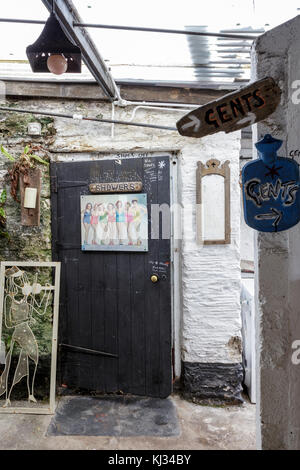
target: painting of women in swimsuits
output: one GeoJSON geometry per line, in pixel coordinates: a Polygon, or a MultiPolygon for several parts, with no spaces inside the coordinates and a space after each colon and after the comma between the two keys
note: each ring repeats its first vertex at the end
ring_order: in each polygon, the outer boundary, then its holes
{"type": "MultiPolygon", "coordinates": [[[[4,360],[0,366],[0,411],[9,411],[13,408],[16,401],[27,402],[27,407],[38,407],[38,401],[41,397],[41,383],[47,384],[42,392],[42,400],[50,397],[49,385],[51,373],[52,342],[51,333],[53,329],[53,303],[55,288],[52,284],[52,268],[48,267],[34,269],[30,266],[30,270],[15,265],[7,267],[2,262],[1,267],[1,297],[3,301],[0,314],[0,338],[5,350],[4,360]],[[42,369],[47,376],[47,368],[50,375],[41,379],[38,375],[42,369]],[[40,358],[42,358],[42,364],[40,367],[40,358]],[[35,385],[38,377],[38,387],[35,385]]],[[[47,263],[53,265],[57,263],[47,263]]]]}
{"type": "Polygon", "coordinates": [[[81,228],[82,250],[87,251],[148,251],[148,224],[147,195],[138,193],[132,194],[125,194],[101,194],[97,195],[81,196],[81,228]]]}

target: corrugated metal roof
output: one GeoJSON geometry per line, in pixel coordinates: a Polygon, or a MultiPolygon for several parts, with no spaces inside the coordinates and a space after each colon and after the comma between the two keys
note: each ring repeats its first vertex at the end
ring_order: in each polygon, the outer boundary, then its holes
{"type": "MultiPolygon", "coordinates": [[[[191,58],[193,63],[193,69],[194,75],[197,80],[202,80],[209,81],[213,79],[221,82],[226,79],[232,82],[242,82],[249,81],[250,77],[251,59],[251,49],[252,41],[245,39],[233,39],[216,37],[216,38],[197,36],[187,36],[191,58]]],[[[241,28],[215,31],[218,33],[237,34],[253,35],[253,39],[266,31],[263,28],[259,29],[250,28],[241,28]]],[[[189,31],[207,32],[207,26],[186,26],[185,29],[189,31]]]]}
{"type": "MultiPolygon", "coordinates": [[[[181,35],[93,29],[86,29],[103,57],[107,61],[115,80],[123,80],[188,84],[210,88],[236,88],[250,79],[250,60],[251,40],[232,39],[181,35]]],[[[242,0],[216,0],[204,3],[197,0],[189,0],[183,4],[181,0],[153,0],[144,4],[138,0],[127,3],[121,0],[110,2],[99,2],[99,0],[73,0],[74,5],[83,21],[87,23],[117,24],[122,25],[183,29],[185,24],[199,23],[194,26],[186,26],[186,29],[234,34],[258,35],[298,14],[298,0],[290,0],[283,6],[279,3],[273,2],[270,9],[269,0],[242,0]],[[253,27],[240,27],[249,24],[253,27]],[[205,26],[199,25],[200,20],[205,26]]],[[[42,25],[17,25],[1,23],[0,78],[39,79],[61,81],[69,80],[78,81],[94,79],[84,67],[82,76],[75,77],[64,76],[60,78],[45,74],[40,77],[32,73],[28,64],[21,61],[26,59],[25,49],[27,45],[35,41],[42,29],[42,25]]],[[[5,18],[12,18],[16,15],[21,19],[46,20],[49,15],[41,0],[28,0],[24,3],[17,0],[11,0],[1,5],[1,15],[5,18]]]]}

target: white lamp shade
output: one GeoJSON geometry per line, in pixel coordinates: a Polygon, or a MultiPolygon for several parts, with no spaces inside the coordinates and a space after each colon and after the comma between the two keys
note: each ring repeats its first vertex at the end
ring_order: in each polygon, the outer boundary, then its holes
{"type": "Polygon", "coordinates": [[[68,62],[66,58],[59,54],[53,54],[48,58],[47,62],[47,66],[50,72],[54,74],[59,75],[63,74],[67,71],[68,67],[68,62]]]}

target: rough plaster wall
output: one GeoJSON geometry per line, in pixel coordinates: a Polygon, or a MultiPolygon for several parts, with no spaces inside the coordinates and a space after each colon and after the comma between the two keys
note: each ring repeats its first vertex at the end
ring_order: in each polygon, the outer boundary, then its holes
{"type": "MultiPolygon", "coordinates": [[[[183,138],[177,132],[122,126],[115,126],[113,140],[111,136],[111,125],[86,122],[77,122],[65,119],[55,118],[56,137],[50,147],[52,160],[73,160],[105,157],[105,153],[122,154],[140,153],[156,151],[174,151],[178,153],[180,171],[179,182],[179,196],[183,204],[196,203],[196,168],[198,160],[206,161],[213,157],[221,161],[230,160],[231,176],[231,215],[232,241],[231,245],[209,246],[201,247],[197,246],[194,239],[183,243],[181,255],[183,289],[181,294],[183,314],[183,360],[191,362],[230,363],[241,362],[240,341],[241,336],[240,307],[240,262],[239,253],[240,241],[239,230],[240,208],[240,193],[238,181],[239,173],[239,150],[240,132],[227,135],[222,133],[202,139],[183,138]]],[[[111,118],[111,105],[93,102],[78,102],[49,100],[18,102],[19,107],[31,108],[35,110],[46,109],[63,113],[80,113],[84,115],[111,118]]],[[[173,126],[182,114],[178,112],[163,112],[140,110],[135,118],[136,121],[173,126]]],[[[115,119],[130,120],[132,108],[118,109],[115,115],[115,119]]]]}
{"type": "MultiPolygon", "coordinates": [[[[257,349],[259,369],[258,374],[258,444],[264,449],[300,449],[300,414],[299,401],[300,379],[300,367],[292,364],[292,342],[300,337],[300,266],[299,262],[300,248],[300,224],[285,232],[269,234],[257,233],[257,265],[258,271],[257,288],[257,349]]],[[[299,36],[300,16],[265,34],[257,41],[253,55],[253,77],[258,79],[267,76],[273,77],[279,84],[283,91],[281,103],[275,113],[257,126],[257,138],[261,137],[267,132],[284,141],[278,156],[288,156],[290,151],[300,148],[299,132],[300,122],[299,105],[293,104],[291,98],[294,91],[291,86],[292,82],[300,79],[300,41],[299,36]]]]}
{"type": "Polygon", "coordinates": [[[195,232],[196,183],[195,178],[197,162],[200,160],[204,162],[213,157],[223,162],[230,158],[231,178],[231,245],[201,246],[197,245],[195,239],[183,241],[183,270],[182,274],[183,296],[183,360],[187,362],[217,362],[225,363],[241,361],[239,338],[241,326],[240,321],[240,239],[239,170],[239,160],[240,132],[230,135],[218,134],[212,137],[202,139],[199,145],[188,145],[183,148],[181,162],[182,194],[182,201],[183,205],[194,203],[193,220],[193,231],[195,232]],[[233,337],[238,339],[232,342],[233,337]]]}

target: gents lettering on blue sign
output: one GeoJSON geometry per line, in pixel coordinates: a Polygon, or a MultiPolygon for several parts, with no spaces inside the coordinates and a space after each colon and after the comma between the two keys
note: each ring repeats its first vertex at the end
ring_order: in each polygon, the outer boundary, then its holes
{"type": "Polygon", "coordinates": [[[276,183],[263,183],[258,179],[254,178],[245,184],[245,191],[247,199],[252,200],[257,207],[260,207],[265,201],[269,201],[272,197],[276,201],[280,195],[281,196],[281,200],[284,206],[289,206],[295,203],[296,199],[297,192],[299,188],[299,184],[295,181],[291,181],[284,183],[279,179],[277,179],[276,183]]]}

